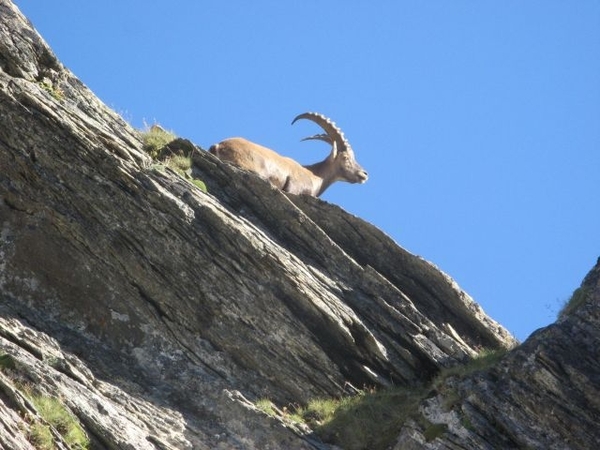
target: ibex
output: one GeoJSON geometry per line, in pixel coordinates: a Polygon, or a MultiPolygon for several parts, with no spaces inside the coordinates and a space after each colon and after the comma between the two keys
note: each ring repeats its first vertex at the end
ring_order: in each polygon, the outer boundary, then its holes
{"type": "Polygon", "coordinates": [[[230,138],[210,147],[209,151],[224,161],[228,161],[244,169],[254,172],[278,188],[286,192],[294,194],[306,194],[318,197],[335,181],[346,181],[352,183],[364,183],[368,177],[367,172],[356,162],[353,150],[341,131],[331,120],[320,114],[311,112],[298,115],[292,122],[293,125],[298,119],[308,119],[320,125],[326,133],[311,136],[301,140],[308,140],[313,139],[325,141],[333,146],[326,160],[304,167],[294,160],[280,155],[272,150],[249,141],[243,138],[230,138]]]}

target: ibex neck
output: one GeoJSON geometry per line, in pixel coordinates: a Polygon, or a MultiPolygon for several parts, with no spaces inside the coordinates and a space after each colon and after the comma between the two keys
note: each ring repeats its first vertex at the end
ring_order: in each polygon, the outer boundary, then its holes
{"type": "Polygon", "coordinates": [[[319,196],[335,181],[332,177],[330,173],[330,166],[326,160],[310,165],[303,166],[307,169],[314,174],[316,178],[314,183],[316,190],[316,196],[319,196]]]}

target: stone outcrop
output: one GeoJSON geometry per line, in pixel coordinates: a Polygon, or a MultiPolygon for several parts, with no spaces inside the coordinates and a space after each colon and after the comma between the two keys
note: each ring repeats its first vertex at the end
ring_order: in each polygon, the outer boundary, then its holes
{"type": "MultiPolygon", "coordinates": [[[[19,449],[31,448],[31,426],[47,421],[28,400],[27,391],[60,398],[86,430],[93,448],[206,449],[330,448],[304,427],[287,425],[258,411],[253,403],[264,396],[279,405],[302,404],[315,397],[333,397],[366,386],[420,386],[443,369],[466,361],[483,349],[512,348],[517,342],[446,275],[430,263],[402,249],[380,230],[335,206],[311,197],[287,196],[255,176],[228,165],[187,141],[184,147],[193,149],[193,175],[205,182],[207,193],[168,169],[158,168],[143,150],[139,134],[100,101],[64,67],[10,0],[0,0],[0,416],[0,447],[19,449]]],[[[58,449],[65,445],[59,431],[53,430],[58,449]]],[[[418,426],[411,429],[418,440],[418,426]]]]}
{"type": "Polygon", "coordinates": [[[395,449],[446,449],[450,448],[473,449],[583,449],[600,448],[600,431],[597,424],[600,412],[600,277],[600,260],[585,278],[579,291],[580,304],[554,324],[538,331],[494,366],[462,378],[449,378],[438,387],[438,391],[421,405],[421,414],[431,423],[443,426],[446,431],[428,443],[417,420],[404,427],[395,449]]]}

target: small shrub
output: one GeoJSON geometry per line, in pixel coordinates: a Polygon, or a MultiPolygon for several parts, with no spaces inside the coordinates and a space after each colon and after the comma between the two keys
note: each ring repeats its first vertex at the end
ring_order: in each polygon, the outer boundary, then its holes
{"type": "Polygon", "coordinates": [[[329,422],[333,419],[335,413],[342,404],[352,401],[350,397],[344,397],[339,399],[331,398],[333,399],[316,399],[310,400],[308,404],[304,407],[300,406],[296,406],[294,412],[289,414],[288,417],[292,422],[303,423],[313,427],[317,427],[329,422]]]}
{"type": "Polygon", "coordinates": [[[320,424],[327,423],[331,421],[336,411],[339,408],[346,404],[351,403],[351,397],[346,397],[339,399],[314,399],[309,402],[305,411],[304,412],[304,416],[308,419],[315,421],[320,424]]]}
{"type": "Polygon", "coordinates": [[[500,349],[485,349],[480,352],[477,357],[470,361],[466,366],[467,370],[471,372],[486,369],[495,365],[508,353],[507,349],[502,348],[500,349]]]}
{"type": "MultiPolygon", "coordinates": [[[[484,370],[497,364],[507,354],[506,348],[497,350],[485,350],[466,364],[452,367],[444,370],[426,386],[410,388],[406,386],[379,390],[360,391],[357,395],[330,399],[312,399],[306,406],[294,408],[294,412],[288,412],[284,407],[283,418],[289,421],[308,425],[324,442],[336,445],[347,450],[369,449],[374,450],[389,448],[396,438],[402,427],[409,419],[416,420],[420,427],[427,442],[433,441],[447,431],[447,424],[432,424],[419,413],[419,405],[434,389],[445,394],[444,409],[452,410],[461,400],[457,391],[448,388],[445,382],[451,377],[464,377],[480,370],[484,370]]],[[[257,403],[257,407],[270,415],[278,415],[270,400],[262,400],[257,403]]],[[[464,426],[473,428],[468,420],[464,426]]]]}
{"type": "Polygon", "coordinates": [[[468,417],[466,417],[462,416],[460,421],[461,425],[465,428],[470,431],[475,431],[475,427],[474,426],[468,417]]]}
{"type": "Polygon", "coordinates": [[[156,123],[141,133],[144,150],[155,160],[158,155],[160,150],[166,145],[176,139],[176,135],[173,133],[164,129],[156,123]]]}

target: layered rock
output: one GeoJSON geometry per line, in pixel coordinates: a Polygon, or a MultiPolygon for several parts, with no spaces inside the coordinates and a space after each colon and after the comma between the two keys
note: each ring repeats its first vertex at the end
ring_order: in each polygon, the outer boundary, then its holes
{"type": "Polygon", "coordinates": [[[44,422],[23,393],[23,385],[33,385],[42,395],[59,396],[80,421],[96,448],[327,448],[307,429],[288,426],[258,411],[252,403],[263,396],[281,404],[301,404],[315,397],[333,397],[365,386],[422,385],[444,368],[467,361],[482,349],[511,348],[517,341],[485,313],[453,280],[430,263],[404,250],[377,228],[331,204],[309,197],[288,196],[253,175],[223,163],[192,144],[195,176],[205,181],[207,193],[168,169],[158,169],[143,150],[139,134],[100,101],[65,68],[10,1],[0,0],[0,354],[10,363],[0,371],[1,444],[8,448],[30,448],[31,423],[44,422]]]}
{"type": "Polygon", "coordinates": [[[438,387],[439,392],[425,401],[421,408],[421,414],[431,423],[445,426],[446,431],[428,443],[424,435],[424,429],[415,421],[405,427],[395,448],[400,449],[420,448],[435,449],[459,448],[464,449],[520,449],[524,448],[547,449],[588,449],[600,447],[600,431],[597,424],[600,413],[600,351],[598,347],[600,340],[600,260],[586,277],[578,291],[578,303],[554,324],[537,331],[525,342],[492,367],[462,378],[451,377],[438,387]]]}

